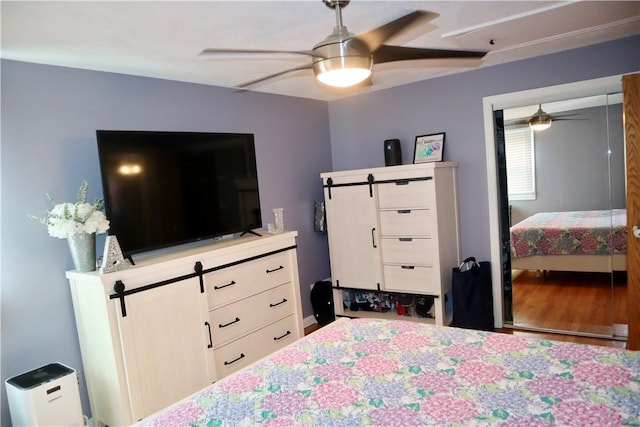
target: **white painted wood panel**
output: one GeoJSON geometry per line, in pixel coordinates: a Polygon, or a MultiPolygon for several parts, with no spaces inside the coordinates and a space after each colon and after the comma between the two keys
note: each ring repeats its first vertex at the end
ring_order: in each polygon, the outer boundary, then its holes
{"type": "Polygon", "coordinates": [[[368,289],[377,289],[382,284],[379,228],[375,192],[372,197],[368,185],[353,185],[355,186],[335,187],[331,188],[331,197],[325,188],[325,200],[332,275],[333,281],[341,286],[368,289]]]}
{"type": "Polygon", "coordinates": [[[277,320],[292,314],[295,310],[295,302],[292,287],[289,283],[251,296],[235,303],[226,305],[210,312],[211,325],[214,347],[217,348],[226,342],[249,332],[263,325],[277,320]]]}
{"type": "Polygon", "coordinates": [[[213,349],[207,347],[209,342],[206,321],[206,296],[200,292],[198,279],[193,278],[131,295],[126,298],[126,317],[119,313],[118,321],[123,347],[123,357],[131,398],[133,419],[137,420],[193,393],[211,383],[214,377],[209,371],[209,361],[213,356],[213,349]]]}
{"type": "Polygon", "coordinates": [[[250,335],[245,336],[235,341],[229,343],[215,351],[216,369],[218,375],[218,379],[225,377],[273,352],[298,339],[294,332],[295,326],[295,321],[294,316],[290,316],[268,325],[250,335]]]}

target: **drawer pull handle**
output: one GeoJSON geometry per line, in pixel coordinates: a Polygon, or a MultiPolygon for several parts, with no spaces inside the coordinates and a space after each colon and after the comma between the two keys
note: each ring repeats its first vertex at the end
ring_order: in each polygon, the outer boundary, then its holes
{"type": "Polygon", "coordinates": [[[224,363],[225,367],[226,365],[230,365],[244,358],[246,356],[242,353],[241,352],[240,356],[233,360],[229,361],[225,361],[224,363]]]}
{"type": "Polygon", "coordinates": [[[279,305],[283,304],[287,302],[287,299],[286,298],[282,298],[284,299],[280,302],[274,304],[272,303],[271,302],[269,306],[271,307],[275,307],[279,305]]]}
{"type": "Polygon", "coordinates": [[[209,343],[207,347],[208,348],[212,348],[213,346],[212,341],[211,326],[209,322],[207,321],[204,322],[208,329],[209,339],[209,343]]]}
{"type": "Polygon", "coordinates": [[[401,210],[397,210],[397,213],[400,214],[410,214],[411,212],[411,210],[409,209],[405,209],[401,210]]]}
{"type": "Polygon", "coordinates": [[[402,242],[412,242],[413,238],[399,238],[399,241],[402,242]]]}
{"type": "Polygon", "coordinates": [[[397,180],[396,182],[395,180],[395,185],[409,185],[409,181],[407,180],[397,180]]]}
{"type": "Polygon", "coordinates": [[[376,228],[372,228],[371,230],[372,244],[373,248],[377,248],[377,246],[375,240],[375,232],[376,228]]]}
{"type": "Polygon", "coordinates": [[[219,290],[236,284],[236,282],[232,280],[230,283],[224,285],[218,286],[214,286],[214,290],[219,290]]]}
{"type": "Polygon", "coordinates": [[[219,324],[219,328],[224,328],[236,323],[240,321],[241,320],[237,317],[232,321],[226,324],[219,324]]]}
{"type": "Polygon", "coordinates": [[[406,266],[404,265],[400,267],[403,269],[408,269],[412,270],[415,269],[415,266],[406,266]]]}
{"type": "Polygon", "coordinates": [[[276,271],[284,269],[284,268],[281,264],[279,267],[271,270],[267,269],[266,268],[266,273],[268,274],[276,271]]]}
{"type": "Polygon", "coordinates": [[[278,340],[282,339],[291,334],[291,333],[288,329],[287,332],[284,334],[278,337],[274,337],[274,341],[278,341],[278,340]]]}

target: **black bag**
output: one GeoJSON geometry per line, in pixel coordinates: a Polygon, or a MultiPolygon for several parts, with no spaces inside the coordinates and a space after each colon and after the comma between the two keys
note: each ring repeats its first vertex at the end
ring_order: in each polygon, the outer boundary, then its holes
{"type": "Polygon", "coordinates": [[[491,269],[489,262],[477,262],[473,256],[464,260],[460,267],[452,269],[452,278],[453,320],[451,326],[472,329],[494,331],[494,322],[492,288],[491,269]]]}
{"type": "Polygon", "coordinates": [[[319,281],[314,283],[311,292],[311,301],[315,319],[319,326],[323,326],[332,322],[335,320],[335,316],[333,302],[333,291],[331,282],[327,281],[319,281]]]}
{"type": "Polygon", "coordinates": [[[428,318],[433,318],[430,312],[434,304],[434,296],[415,296],[415,312],[418,316],[428,318]]]}

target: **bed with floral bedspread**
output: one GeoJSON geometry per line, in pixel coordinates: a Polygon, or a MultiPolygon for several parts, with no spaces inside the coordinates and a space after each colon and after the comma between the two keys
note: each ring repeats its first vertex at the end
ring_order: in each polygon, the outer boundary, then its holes
{"type": "Polygon", "coordinates": [[[626,270],[627,221],[625,209],[554,212],[537,213],[511,227],[510,231],[512,268],[520,269],[583,271],[601,271],[626,270]]]}
{"type": "Polygon", "coordinates": [[[311,334],[265,359],[142,421],[143,426],[372,426],[481,425],[530,426],[640,425],[640,353],[619,349],[531,339],[512,335],[438,326],[402,320],[350,319],[343,318],[311,334]]]}

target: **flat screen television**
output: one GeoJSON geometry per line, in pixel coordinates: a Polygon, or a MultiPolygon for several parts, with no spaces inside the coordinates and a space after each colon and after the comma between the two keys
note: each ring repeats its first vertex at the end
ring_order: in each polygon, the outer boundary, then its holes
{"type": "Polygon", "coordinates": [[[115,235],[125,256],[131,259],[131,255],[176,245],[243,232],[262,227],[255,151],[253,134],[105,130],[96,131],[106,214],[110,222],[109,234],[115,235]]]}

